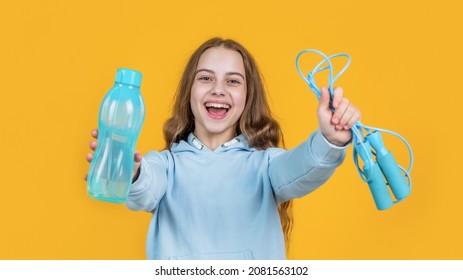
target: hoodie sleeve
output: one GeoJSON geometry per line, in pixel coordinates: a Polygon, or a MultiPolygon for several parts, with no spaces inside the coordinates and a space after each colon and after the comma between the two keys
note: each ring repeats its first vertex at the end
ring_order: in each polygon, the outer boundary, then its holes
{"type": "Polygon", "coordinates": [[[153,212],[158,206],[159,202],[166,192],[167,184],[167,177],[168,161],[165,154],[153,151],[146,154],[141,161],[140,172],[138,179],[132,184],[126,203],[127,207],[132,210],[143,210],[149,212],[153,212]]]}
{"type": "Polygon", "coordinates": [[[335,170],[343,161],[345,157],[345,151],[348,146],[340,147],[334,145],[328,142],[318,129],[305,141],[298,146],[292,149],[287,151],[283,149],[271,149],[269,156],[269,176],[275,197],[278,204],[292,199],[301,197],[310,193],[316,189],[328,180],[335,170]]]}

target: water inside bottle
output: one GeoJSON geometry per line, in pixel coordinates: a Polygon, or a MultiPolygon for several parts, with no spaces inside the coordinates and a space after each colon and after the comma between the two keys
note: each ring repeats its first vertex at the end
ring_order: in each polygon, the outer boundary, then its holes
{"type": "Polygon", "coordinates": [[[133,166],[133,157],[130,146],[127,142],[128,138],[113,132],[105,132],[104,141],[99,145],[103,145],[100,150],[103,154],[95,157],[97,160],[94,169],[99,171],[94,178],[94,182],[92,182],[92,188],[88,193],[95,198],[111,202],[121,203],[124,201],[129,190],[132,178],[133,166]]]}

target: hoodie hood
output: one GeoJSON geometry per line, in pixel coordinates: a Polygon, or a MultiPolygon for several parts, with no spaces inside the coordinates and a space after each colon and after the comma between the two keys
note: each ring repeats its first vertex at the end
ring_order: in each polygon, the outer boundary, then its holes
{"type": "Polygon", "coordinates": [[[190,133],[186,141],[182,140],[178,143],[174,143],[171,148],[171,151],[175,153],[182,152],[205,153],[205,152],[214,153],[219,153],[234,150],[255,150],[255,148],[251,148],[245,136],[242,134],[239,135],[217,147],[215,150],[211,150],[205,145],[192,133],[190,133]]]}

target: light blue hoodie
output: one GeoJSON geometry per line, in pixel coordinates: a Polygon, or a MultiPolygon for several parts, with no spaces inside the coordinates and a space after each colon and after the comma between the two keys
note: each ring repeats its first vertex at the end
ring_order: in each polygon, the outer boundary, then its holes
{"type": "Polygon", "coordinates": [[[172,146],[171,151],[149,152],[143,157],[139,178],[132,185],[126,204],[131,210],[143,210],[154,213],[148,231],[146,249],[148,259],[286,259],[284,239],[278,211],[278,204],[291,199],[301,197],[311,192],[324,183],[345,158],[345,147],[338,147],[329,143],[320,132],[316,131],[298,147],[287,151],[280,148],[269,148],[265,150],[259,150],[250,147],[245,137],[241,135],[211,151],[190,133],[187,141],[182,141],[172,146]]]}

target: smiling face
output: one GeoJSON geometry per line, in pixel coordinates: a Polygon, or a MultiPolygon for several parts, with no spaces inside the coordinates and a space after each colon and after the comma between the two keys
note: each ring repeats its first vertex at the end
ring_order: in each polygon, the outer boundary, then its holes
{"type": "Polygon", "coordinates": [[[206,146],[208,141],[216,142],[220,144],[236,136],[236,129],[237,123],[244,109],[246,100],[246,81],[245,70],[241,54],[236,51],[222,47],[213,47],[206,50],[201,56],[198,63],[191,91],[190,103],[193,114],[195,118],[195,134],[206,146]]]}

